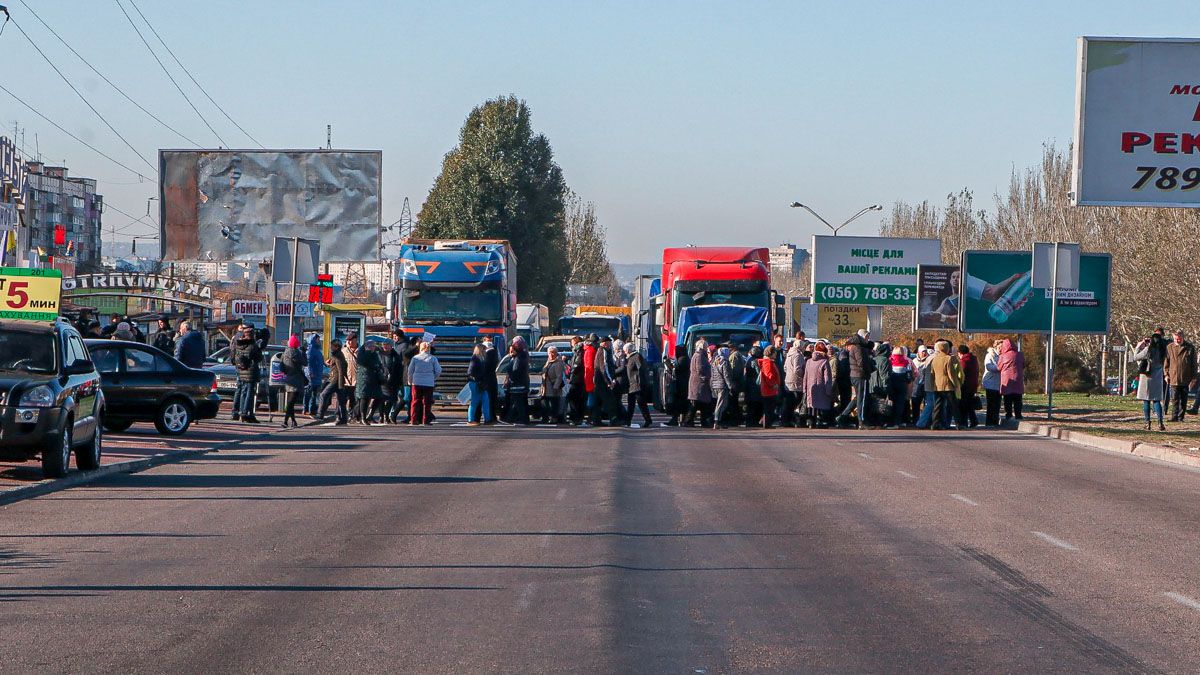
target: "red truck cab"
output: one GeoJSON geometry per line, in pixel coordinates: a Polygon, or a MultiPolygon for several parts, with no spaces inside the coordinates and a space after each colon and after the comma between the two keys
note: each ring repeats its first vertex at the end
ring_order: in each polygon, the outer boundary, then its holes
{"type": "Polygon", "coordinates": [[[688,247],[663,249],[661,312],[658,316],[663,338],[664,359],[674,359],[676,355],[677,328],[680,310],[688,306],[718,304],[746,305],[765,308],[774,316],[774,301],[770,286],[770,262],[768,249],[748,247],[688,247]]]}

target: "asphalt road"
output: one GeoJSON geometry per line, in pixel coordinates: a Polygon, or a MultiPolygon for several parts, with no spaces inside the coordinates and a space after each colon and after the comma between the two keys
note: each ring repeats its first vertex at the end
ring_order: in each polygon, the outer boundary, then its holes
{"type": "Polygon", "coordinates": [[[229,450],[0,508],[0,638],[7,672],[634,672],[657,673],[780,672],[1194,672],[1200,669],[1200,472],[1108,455],[1036,437],[998,433],[955,433],[649,430],[473,429],[441,424],[425,429],[308,428],[256,439],[229,450]]]}

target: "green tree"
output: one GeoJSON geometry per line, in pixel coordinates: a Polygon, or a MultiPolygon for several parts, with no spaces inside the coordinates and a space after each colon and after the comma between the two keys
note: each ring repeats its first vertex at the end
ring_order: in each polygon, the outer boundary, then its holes
{"type": "Polygon", "coordinates": [[[554,161],[549,139],[533,131],[529,106],[512,95],[490,100],[472,110],[461,129],[458,146],[445,155],[443,167],[419,213],[416,236],[424,238],[479,239],[507,239],[512,245],[518,260],[518,294],[521,302],[540,302],[556,310],[563,305],[569,268],[565,254],[564,199],[567,192],[561,169],[554,161]]]}

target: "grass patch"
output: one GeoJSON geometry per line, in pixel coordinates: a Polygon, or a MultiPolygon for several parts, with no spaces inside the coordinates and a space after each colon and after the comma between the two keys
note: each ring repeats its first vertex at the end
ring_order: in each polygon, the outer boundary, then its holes
{"type": "MultiPolygon", "coordinates": [[[[1066,428],[1087,433],[1186,449],[1200,447],[1200,417],[1188,415],[1183,423],[1169,421],[1169,412],[1164,405],[1167,432],[1157,432],[1157,419],[1153,417],[1154,427],[1152,431],[1146,431],[1143,413],[1143,402],[1132,396],[1127,397],[1073,393],[1055,393],[1054,398],[1054,418],[1051,423],[1066,428]]],[[[1030,422],[1046,422],[1046,396],[1041,394],[1031,394],[1024,397],[1024,419],[1030,422]]]]}

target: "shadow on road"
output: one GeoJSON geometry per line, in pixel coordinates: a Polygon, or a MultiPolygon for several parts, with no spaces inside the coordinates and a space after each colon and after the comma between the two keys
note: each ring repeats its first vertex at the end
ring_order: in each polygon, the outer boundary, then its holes
{"type": "Polygon", "coordinates": [[[425,536],[446,537],[525,537],[529,536],[546,537],[618,537],[641,538],[682,538],[705,537],[775,537],[820,536],[818,532],[741,532],[727,531],[705,532],[640,532],[618,531],[481,531],[477,532],[419,532],[377,533],[370,536],[419,537],[425,536]]]}
{"type": "Polygon", "coordinates": [[[178,585],[174,584],[152,585],[69,585],[0,587],[0,598],[9,597],[24,597],[25,592],[64,594],[71,593],[100,594],[112,592],[312,592],[318,593],[333,592],[425,591],[480,591],[503,590],[503,587],[454,585],[417,585],[371,586],[303,585],[178,585]]]}
{"type": "Polygon", "coordinates": [[[465,484],[527,479],[506,479],[490,477],[458,476],[311,475],[194,475],[149,473],[124,475],[98,482],[96,486],[138,488],[280,488],[335,487],[362,485],[414,485],[437,484],[465,484]]]}

